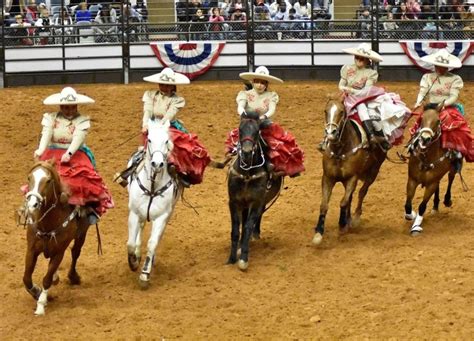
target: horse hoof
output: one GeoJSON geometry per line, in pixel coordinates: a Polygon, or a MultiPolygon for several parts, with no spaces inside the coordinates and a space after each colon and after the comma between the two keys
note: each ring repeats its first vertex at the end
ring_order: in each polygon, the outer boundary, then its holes
{"type": "Polygon", "coordinates": [[[322,240],[323,239],[322,234],[321,235],[318,231],[313,237],[312,242],[314,245],[318,245],[321,244],[322,240]]]}
{"type": "Polygon", "coordinates": [[[357,227],[360,225],[360,215],[355,215],[352,220],[352,226],[357,227]]]}
{"type": "Polygon", "coordinates": [[[248,264],[249,266],[248,262],[247,262],[243,260],[239,260],[238,262],[238,266],[241,271],[246,271],[248,268],[248,264]]]}
{"type": "Polygon", "coordinates": [[[71,285],[80,285],[81,283],[81,277],[76,273],[69,273],[68,275],[69,281],[71,285]]]}
{"type": "Polygon", "coordinates": [[[421,226],[417,225],[418,226],[413,226],[410,232],[410,235],[414,237],[418,236],[422,233],[423,229],[421,226]]]}
{"type": "Polygon", "coordinates": [[[340,227],[339,232],[340,235],[343,235],[348,233],[349,232],[349,228],[352,227],[348,224],[342,227],[340,227]]]}
{"type": "Polygon", "coordinates": [[[235,264],[237,260],[235,260],[237,259],[233,257],[229,257],[229,259],[228,259],[226,264],[235,264]]]}
{"type": "Polygon", "coordinates": [[[128,261],[129,267],[134,273],[138,268],[140,264],[141,258],[142,257],[138,257],[134,254],[129,254],[128,257],[128,261]]]}
{"type": "Polygon", "coordinates": [[[53,276],[52,285],[56,285],[59,284],[60,279],[58,274],[56,272],[53,276]]]}
{"type": "Polygon", "coordinates": [[[142,290],[146,290],[149,288],[150,282],[150,276],[151,275],[142,273],[139,277],[139,285],[142,290]]]}
{"type": "Polygon", "coordinates": [[[431,215],[432,213],[434,215],[439,213],[439,210],[437,209],[432,209],[431,211],[431,215]]]}
{"type": "Polygon", "coordinates": [[[253,234],[252,235],[252,240],[255,241],[260,240],[261,236],[260,238],[260,234],[255,234],[257,233],[253,234]]]}
{"type": "Polygon", "coordinates": [[[447,200],[446,202],[446,200],[442,203],[444,203],[445,207],[451,207],[452,205],[452,201],[451,200],[447,200]]]}
{"type": "Polygon", "coordinates": [[[416,218],[416,214],[413,212],[409,213],[411,214],[405,214],[405,219],[409,221],[414,220],[416,218]]]}
{"type": "Polygon", "coordinates": [[[45,311],[44,306],[40,305],[39,305],[35,311],[34,314],[36,316],[43,316],[45,315],[45,311]]]}

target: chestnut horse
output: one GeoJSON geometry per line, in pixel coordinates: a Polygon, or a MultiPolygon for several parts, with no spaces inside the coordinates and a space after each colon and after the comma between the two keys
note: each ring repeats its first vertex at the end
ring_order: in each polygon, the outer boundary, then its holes
{"type": "Polygon", "coordinates": [[[277,199],[283,180],[282,176],[271,176],[265,167],[266,159],[263,142],[260,135],[260,122],[258,113],[242,113],[239,129],[239,141],[237,147],[237,157],[231,165],[229,169],[228,183],[229,205],[232,226],[231,237],[231,249],[228,263],[233,264],[237,262],[239,242],[241,250],[238,263],[240,270],[245,271],[248,267],[249,242],[252,235],[257,240],[260,235],[260,223],[267,204],[277,199]],[[239,231],[242,225],[242,232],[239,231]]]}
{"type": "Polygon", "coordinates": [[[452,155],[451,151],[443,149],[441,145],[441,123],[439,117],[440,106],[427,105],[424,110],[419,129],[413,137],[409,146],[409,150],[410,154],[408,166],[408,172],[407,193],[405,205],[405,218],[408,220],[414,220],[410,233],[414,236],[420,234],[423,230],[421,226],[428,201],[434,193],[434,205],[433,210],[437,212],[439,204],[439,187],[440,181],[448,172],[448,185],[443,202],[446,207],[452,206],[451,195],[451,187],[455,177],[456,171],[451,159],[452,155]],[[412,209],[412,201],[417,188],[420,184],[425,188],[422,202],[420,203],[417,215],[412,209]]]}
{"type": "Polygon", "coordinates": [[[40,161],[33,166],[28,175],[28,185],[29,191],[25,197],[25,214],[27,229],[27,248],[23,281],[27,290],[37,301],[36,315],[44,315],[48,299],[48,291],[52,284],[58,283],[57,271],[65,252],[72,240],[74,240],[74,245],[71,250],[72,258],[71,266],[68,275],[71,284],[76,285],[80,284],[80,277],[76,270],[76,264],[81,252],[89,225],[86,218],[79,218],[79,208],[67,203],[68,198],[63,189],[53,161],[40,161]],[[33,283],[32,277],[38,257],[42,252],[45,257],[50,259],[47,272],[43,279],[43,289],[33,283]]]}
{"type": "Polygon", "coordinates": [[[355,211],[354,222],[358,221],[362,213],[362,204],[370,186],[375,181],[380,168],[386,157],[386,153],[381,148],[367,149],[366,144],[352,121],[347,116],[342,99],[338,98],[328,99],[325,109],[325,134],[327,141],[327,146],[323,156],[322,197],[318,222],[315,228],[315,234],[313,238],[313,244],[321,243],[324,232],[324,226],[330,198],[333,188],[337,182],[342,182],[345,188],[345,193],[340,203],[340,213],[339,222],[340,232],[345,233],[352,224],[351,211],[352,196],[357,186],[358,179],[364,182],[359,191],[357,207],[355,211]]]}

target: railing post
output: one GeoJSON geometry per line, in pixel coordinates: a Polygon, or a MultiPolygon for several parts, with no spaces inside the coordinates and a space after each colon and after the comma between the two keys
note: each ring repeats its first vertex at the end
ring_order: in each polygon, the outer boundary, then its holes
{"type": "Polygon", "coordinates": [[[120,0],[121,10],[121,29],[122,33],[121,37],[122,51],[122,80],[124,84],[129,84],[129,77],[130,55],[130,32],[127,32],[130,30],[129,23],[129,6],[127,0],[120,0]],[[125,11],[127,10],[126,23],[124,19],[125,15],[125,11]],[[127,1],[125,6],[124,8],[125,1],[127,1]]]}
{"type": "MultiPolygon", "coordinates": [[[[379,0],[371,0],[371,13],[372,11],[371,20],[371,42],[372,50],[378,53],[379,51],[379,0]]],[[[376,69],[378,72],[378,62],[376,65],[376,69]]]]}
{"type": "Polygon", "coordinates": [[[255,53],[254,46],[255,48],[254,31],[254,15],[253,17],[254,10],[253,1],[249,0],[246,7],[247,15],[246,13],[247,27],[247,69],[249,72],[253,71],[255,62],[255,53]],[[249,18],[251,18],[250,23],[249,18]]]}
{"type": "Polygon", "coordinates": [[[5,31],[4,12],[3,7],[4,9],[4,4],[2,0],[2,10],[0,15],[1,21],[1,41],[0,64],[1,62],[0,71],[0,88],[3,88],[7,86],[5,79],[6,64],[5,57],[5,31]]]}

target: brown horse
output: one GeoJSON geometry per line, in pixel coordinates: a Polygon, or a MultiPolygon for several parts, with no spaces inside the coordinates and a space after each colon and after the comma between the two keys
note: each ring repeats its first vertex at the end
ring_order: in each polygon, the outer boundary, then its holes
{"type": "Polygon", "coordinates": [[[351,213],[351,207],[352,197],[357,185],[358,180],[363,181],[363,185],[359,190],[357,207],[355,213],[354,222],[358,221],[362,213],[362,203],[371,184],[375,181],[380,168],[387,155],[380,147],[373,150],[367,149],[366,144],[355,125],[347,116],[342,99],[338,98],[328,99],[325,110],[325,134],[327,142],[327,147],[323,154],[322,198],[320,208],[320,213],[313,240],[313,244],[319,244],[322,240],[326,215],[330,198],[333,188],[337,182],[342,182],[345,188],[345,193],[340,203],[340,211],[339,226],[342,233],[347,231],[352,222],[351,213]]]}
{"type": "Polygon", "coordinates": [[[78,208],[67,203],[68,197],[65,193],[60,182],[59,176],[54,166],[54,161],[40,162],[33,166],[28,175],[28,184],[29,190],[25,198],[25,215],[27,227],[27,248],[23,281],[27,290],[37,301],[36,315],[44,315],[48,297],[48,291],[52,284],[56,284],[59,279],[56,272],[70,243],[74,239],[74,245],[71,250],[72,258],[71,266],[68,275],[71,284],[80,284],[80,277],[76,270],[76,263],[84,243],[89,225],[86,218],[80,218],[78,208]],[[43,290],[33,283],[32,277],[38,257],[42,252],[46,258],[50,259],[47,272],[43,279],[43,290]]]}
{"type": "Polygon", "coordinates": [[[408,170],[407,195],[405,205],[405,218],[408,220],[414,220],[411,230],[411,235],[419,235],[423,230],[421,225],[427,204],[432,195],[435,194],[433,211],[437,211],[439,203],[439,184],[444,175],[449,172],[448,179],[448,185],[446,193],[444,197],[444,205],[449,208],[452,204],[451,197],[451,187],[455,177],[456,171],[451,159],[452,155],[451,151],[443,149],[441,145],[441,123],[439,117],[440,106],[427,105],[424,111],[419,129],[413,137],[409,145],[410,157],[409,157],[408,170]],[[412,211],[412,202],[417,187],[421,184],[425,189],[423,199],[418,208],[418,215],[412,211]]]}

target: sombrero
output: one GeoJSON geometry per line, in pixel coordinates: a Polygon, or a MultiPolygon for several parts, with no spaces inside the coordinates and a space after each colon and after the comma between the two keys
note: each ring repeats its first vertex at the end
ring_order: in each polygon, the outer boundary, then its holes
{"type": "Polygon", "coordinates": [[[461,60],[457,57],[451,54],[446,50],[444,49],[440,49],[434,53],[423,57],[420,59],[423,60],[423,61],[433,65],[449,68],[459,68],[463,65],[462,64],[461,60]]]}
{"type": "Polygon", "coordinates": [[[93,99],[87,96],[83,95],[77,93],[76,90],[71,87],[64,87],[60,93],[56,93],[47,97],[43,102],[46,105],[68,105],[83,104],[87,104],[96,103],[93,99]]]}
{"type": "Polygon", "coordinates": [[[353,55],[362,57],[370,59],[376,62],[384,61],[383,60],[383,58],[376,52],[372,50],[370,45],[366,43],[361,43],[361,44],[354,48],[347,48],[342,50],[342,51],[353,55]]]}
{"type": "Polygon", "coordinates": [[[255,79],[262,79],[267,81],[270,83],[284,83],[282,82],[284,81],[279,78],[272,76],[269,74],[269,70],[264,66],[260,66],[254,71],[256,72],[247,72],[241,73],[240,72],[239,77],[245,80],[253,81],[255,79]]]}
{"type": "Polygon", "coordinates": [[[190,84],[190,81],[188,77],[182,74],[175,72],[170,68],[164,68],[160,73],[154,74],[150,76],[144,77],[143,80],[148,82],[162,84],[177,85],[186,84],[190,84]]]}

